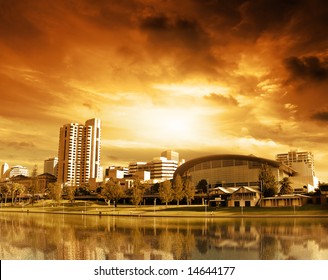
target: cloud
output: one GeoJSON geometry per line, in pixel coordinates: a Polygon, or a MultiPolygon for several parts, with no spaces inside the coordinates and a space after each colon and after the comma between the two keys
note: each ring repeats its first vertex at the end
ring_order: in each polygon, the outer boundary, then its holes
{"type": "Polygon", "coordinates": [[[328,111],[323,111],[315,113],[312,116],[313,119],[319,121],[324,122],[328,122],[328,111]]]}
{"type": "Polygon", "coordinates": [[[324,81],[328,79],[328,59],[322,60],[315,56],[309,56],[300,58],[293,56],[294,57],[289,57],[285,59],[284,63],[292,78],[295,79],[306,79],[318,81],[324,81]]]}
{"type": "MultiPolygon", "coordinates": [[[[143,160],[158,154],[157,150],[151,153],[145,148],[141,150],[135,143],[145,143],[152,148],[174,143],[166,135],[156,138],[152,137],[165,123],[158,120],[160,112],[171,117],[175,110],[182,109],[189,118],[199,120],[201,129],[179,147],[188,147],[187,158],[193,156],[191,144],[195,145],[194,150],[206,152],[221,151],[224,144],[238,143],[237,137],[255,139],[248,149],[256,149],[256,143],[274,141],[280,147],[294,146],[310,148],[314,145],[320,153],[319,143],[325,144],[325,137],[322,133],[322,122],[327,122],[328,94],[328,59],[327,55],[328,33],[328,4],[321,0],[253,0],[198,0],[178,1],[132,0],[113,1],[99,0],[17,1],[0,1],[0,82],[2,86],[0,109],[0,127],[6,131],[6,139],[11,139],[10,154],[17,147],[25,147],[24,153],[15,155],[23,161],[22,156],[40,161],[58,148],[58,130],[61,125],[70,122],[82,122],[96,115],[103,120],[103,140],[107,139],[128,142],[124,147],[116,147],[112,143],[103,141],[102,158],[111,161],[143,160]],[[152,120],[154,124],[151,129],[145,129],[145,121],[152,120]],[[32,153],[34,140],[38,138],[38,152],[32,153]],[[23,127],[27,137],[15,133],[23,127]],[[207,140],[216,144],[208,148],[207,140]],[[154,85],[168,85],[169,87],[154,87],[154,85]]],[[[0,158],[5,159],[4,147],[8,144],[3,143],[0,158]]]]}
{"type": "Polygon", "coordinates": [[[238,106],[239,103],[238,102],[234,97],[230,96],[224,96],[220,94],[212,93],[210,95],[206,95],[204,98],[207,100],[209,100],[215,102],[216,104],[230,106],[238,106]]]}
{"type": "Polygon", "coordinates": [[[21,141],[23,142],[11,142],[3,143],[5,146],[17,149],[25,149],[34,148],[37,146],[34,143],[30,142],[25,142],[21,141]]]}

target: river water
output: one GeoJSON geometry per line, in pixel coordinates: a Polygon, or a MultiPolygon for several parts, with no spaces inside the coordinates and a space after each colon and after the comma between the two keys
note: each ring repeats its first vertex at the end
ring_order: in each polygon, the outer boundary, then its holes
{"type": "Polygon", "coordinates": [[[180,218],[158,217],[154,218],[136,217],[92,216],[52,214],[12,213],[0,212],[0,260],[123,260],[156,260],[160,259],[171,260],[280,260],[288,259],[303,260],[328,260],[328,219],[321,218],[180,218]]]}

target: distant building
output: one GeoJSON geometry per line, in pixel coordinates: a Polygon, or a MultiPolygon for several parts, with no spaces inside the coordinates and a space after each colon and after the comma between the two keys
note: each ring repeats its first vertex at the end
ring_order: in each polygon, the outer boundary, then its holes
{"type": "Polygon", "coordinates": [[[150,168],[148,164],[146,163],[148,162],[131,162],[130,164],[129,162],[128,173],[130,174],[134,174],[135,172],[142,171],[150,171],[150,168]]]}
{"type": "Polygon", "coordinates": [[[112,178],[115,179],[123,179],[129,173],[129,169],[127,167],[115,166],[109,166],[109,167],[105,169],[105,180],[108,179],[112,178]]]}
{"type": "Polygon", "coordinates": [[[29,176],[29,172],[27,168],[23,166],[19,165],[17,165],[12,167],[8,169],[7,170],[7,166],[3,169],[6,170],[2,175],[1,178],[3,180],[7,180],[14,177],[19,176],[23,176],[27,177],[29,176]]]}
{"type": "Polygon", "coordinates": [[[1,171],[0,178],[3,178],[5,174],[9,168],[9,165],[6,163],[4,163],[1,167],[1,171]]]}
{"type": "Polygon", "coordinates": [[[296,173],[291,179],[293,189],[295,193],[309,192],[314,191],[314,189],[318,187],[318,180],[315,175],[314,158],[313,154],[310,152],[303,152],[292,151],[282,154],[276,154],[276,160],[290,167],[296,171],[296,173]]]}
{"type": "Polygon", "coordinates": [[[102,170],[100,166],[101,127],[101,121],[98,119],[90,119],[85,122],[85,125],[81,125],[77,123],[73,123],[67,124],[60,128],[59,138],[58,161],[58,182],[61,184],[80,186],[87,183],[100,181],[102,177],[102,170]]]}
{"type": "Polygon", "coordinates": [[[139,171],[139,176],[145,176],[145,178],[148,178],[148,174],[146,173],[141,174],[140,172],[144,172],[146,171],[150,172],[150,179],[155,183],[173,179],[173,176],[175,171],[179,165],[179,152],[168,150],[161,153],[162,157],[156,157],[152,160],[148,162],[131,162],[129,165],[129,174],[133,175],[139,171]]]}
{"type": "Polygon", "coordinates": [[[178,166],[178,162],[175,160],[169,160],[165,157],[157,157],[159,158],[155,158],[150,162],[148,164],[150,167],[150,173],[151,179],[155,182],[160,182],[173,179],[173,177],[174,173],[178,166]]]}
{"type": "Polygon", "coordinates": [[[166,150],[168,151],[165,151],[161,153],[161,157],[164,157],[168,159],[169,160],[173,160],[177,162],[179,162],[179,153],[171,150],[166,150]]]}
{"type": "Polygon", "coordinates": [[[196,186],[201,180],[205,179],[210,187],[211,189],[219,187],[227,188],[250,187],[258,191],[260,187],[258,176],[262,165],[266,164],[271,170],[276,180],[279,181],[284,177],[292,176],[296,173],[293,169],[277,161],[267,159],[253,156],[226,154],[222,154],[220,155],[211,155],[190,160],[178,167],[175,173],[175,177],[178,173],[181,177],[188,176],[191,180],[193,185],[196,186]]]}
{"type": "Polygon", "coordinates": [[[47,173],[57,177],[57,171],[58,157],[54,157],[46,160],[44,160],[44,173],[47,173]]]}

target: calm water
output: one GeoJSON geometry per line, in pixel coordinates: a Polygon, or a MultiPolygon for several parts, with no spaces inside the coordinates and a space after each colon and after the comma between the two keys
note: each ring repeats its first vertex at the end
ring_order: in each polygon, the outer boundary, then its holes
{"type": "Polygon", "coordinates": [[[275,219],[271,218],[263,219],[254,218],[234,219],[230,218],[216,219],[195,219],[122,217],[57,215],[48,214],[6,213],[0,213],[0,259],[62,260],[71,259],[76,260],[103,259],[128,259],[132,260],[151,259],[197,259],[256,260],[299,259],[304,260],[321,259],[328,260],[328,219],[307,219],[303,218],[289,219],[285,218],[275,219]]]}

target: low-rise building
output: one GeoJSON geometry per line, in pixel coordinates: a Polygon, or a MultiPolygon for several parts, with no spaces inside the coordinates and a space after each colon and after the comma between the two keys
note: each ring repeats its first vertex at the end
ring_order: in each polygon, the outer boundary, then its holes
{"type": "Polygon", "coordinates": [[[302,206],[306,204],[310,198],[309,196],[298,194],[287,194],[285,195],[279,195],[272,197],[270,197],[262,198],[260,204],[261,207],[287,207],[298,206],[296,207],[302,206]]]}

